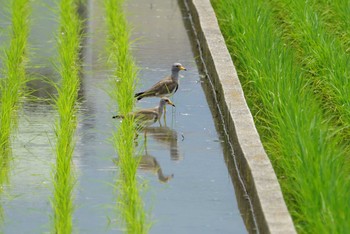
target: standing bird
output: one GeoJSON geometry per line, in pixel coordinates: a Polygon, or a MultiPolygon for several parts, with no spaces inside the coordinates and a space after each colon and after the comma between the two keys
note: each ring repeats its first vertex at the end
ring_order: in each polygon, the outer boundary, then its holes
{"type": "MultiPolygon", "coordinates": [[[[166,104],[171,105],[175,107],[175,105],[166,97],[162,97],[160,100],[159,105],[153,108],[142,109],[135,112],[132,112],[127,115],[134,118],[135,118],[136,121],[138,125],[142,127],[146,127],[151,125],[157,121],[161,124],[160,119],[163,113],[163,107],[164,109],[166,104]]],[[[117,116],[113,116],[113,118],[125,118],[125,116],[121,115],[115,115],[117,116]]]]}
{"type": "Polygon", "coordinates": [[[159,81],[149,89],[145,91],[141,92],[135,94],[135,99],[136,97],[138,101],[145,97],[168,97],[172,95],[177,91],[179,83],[179,71],[184,70],[186,70],[185,66],[184,68],[180,63],[174,63],[171,70],[171,75],[166,77],[163,79],[159,81]]]}

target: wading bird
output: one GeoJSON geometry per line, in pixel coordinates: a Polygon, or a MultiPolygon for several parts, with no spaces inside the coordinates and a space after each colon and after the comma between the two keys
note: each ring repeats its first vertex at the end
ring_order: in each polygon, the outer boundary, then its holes
{"type": "MultiPolygon", "coordinates": [[[[139,126],[143,128],[151,125],[157,121],[159,121],[160,126],[161,124],[160,119],[163,113],[163,108],[165,108],[166,104],[171,105],[175,107],[175,105],[166,97],[162,97],[160,100],[159,105],[153,108],[141,109],[137,111],[126,114],[129,116],[135,118],[136,121],[139,126]]],[[[117,116],[113,116],[113,118],[125,118],[125,116],[121,115],[115,115],[117,116]]]]}
{"type": "Polygon", "coordinates": [[[168,97],[172,95],[177,91],[179,84],[179,71],[184,70],[186,70],[185,66],[184,68],[180,63],[174,63],[172,66],[171,72],[172,72],[170,76],[168,76],[163,79],[159,81],[150,88],[142,92],[136,93],[134,97],[138,99],[136,100],[140,100],[145,97],[168,97]]]}

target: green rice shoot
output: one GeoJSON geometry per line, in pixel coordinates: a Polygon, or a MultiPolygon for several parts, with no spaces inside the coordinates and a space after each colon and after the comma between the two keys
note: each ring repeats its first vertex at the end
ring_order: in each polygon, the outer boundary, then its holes
{"type": "MultiPolygon", "coordinates": [[[[118,209],[121,228],[127,233],[133,233],[137,234],[148,233],[150,226],[148,223],[142,199],[140,195],[140,186],[137,179],[138,160],[134,157],[135,153],[135,147],[134,143],[136,135],[134,119],[129,117],[124,119],[117,127],[117,131],[113,135],[113,142],[118,158],[119,178],[116,184],[118,192],[117,211],[118,209]]],[[[137,80],[138,71],[130,51],[130,31],[123,10],[123,0],[105,0],[106,20],[108,31],[108,50],[110,55],[109,62],[115,69],[110,80],[111,84],[111,90],[110,95],[113,101],[118,104],[118,110],[119,114],[125,115],[133,110],[134,104],[134,98],[135,84],[137,80]]],[[[116,124],[120,123],[116,121],[116,124]]]]}
{"type": "Polygon", "coordinates": [[[76,180],[74,174],[72,163],[72,158],[75,145],[74,137],[77,125],[78,92],[80,87],[79,70],[80,70],[79,55],[80,51],[82,23],[77,12],[79,1],[75,0],[61,0],[60,5],[60,23],[59,34],[57,39],[58,47],[58,68],[61,79],[61,83],[57,85],[57,89],[58,95],[55,104],[58,114],[58,118],[56,122],[55,131],[57,137],[55,146],[56,162],[54,170],[54,188],[52,205],[54,214],[53,221],[53,233],[72,233],[72,215],[74,210],[73,197],[73,191],[76,180]]]}

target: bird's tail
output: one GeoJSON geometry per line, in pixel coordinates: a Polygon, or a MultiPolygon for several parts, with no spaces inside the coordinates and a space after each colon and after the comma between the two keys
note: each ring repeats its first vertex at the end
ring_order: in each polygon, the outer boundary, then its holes
{"type": "Polygon", "coordinates": [[[118,118],[123,119],[125,117],[122,115],[116,115],[111,118],[118,118]]]}
{"type": "Polygon", "coordinates": [[[144,96],[142,95],[146,92],[138,92],[140,93],[136,93],[134,97],[138,99],[136,100],[141,100],[144,96]]]}

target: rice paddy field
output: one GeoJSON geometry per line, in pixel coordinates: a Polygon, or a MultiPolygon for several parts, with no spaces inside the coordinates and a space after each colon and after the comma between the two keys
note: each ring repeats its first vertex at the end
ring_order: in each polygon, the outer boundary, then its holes
{"type": "Polygon", "coordinates": [[[191,43],[189,21],[181,3],[173,0],[46,0],[42,1],[14,0],[0,0],[0,226],[0,233],[212,233],[246,233],[250,227],[245,226],[244,217],[250,211],[240,209],[239,201],[245,200],[246,194],[235,193],[235,186],[242,186],[234,181],[235,171],[227,163],[232,154],[227,145],[214,108],[206,100],[211,98],[201,88],[207,82],[197,66],[196,53],[191,43]],[[181,74],[179,90],[171,99],[177,108],[167,108],[166,121],[162,119],[162,126],[156,123],[147,128],[147,135],[135,128],[135,118],[126,118],[122,121],[111,118],[117,114],[126,114],[134,110],[156,106],[159,102],[159,98],[150,98],[135,102],[134,93],[144,89],[170,73],[171,64],[181,62],[188,70],[181,74]]]}
{"type": "Polygon", "coordinates": [[[350,215],[349,148],[350,144],[349,131],[349,67],[350,63],[349,30],[350,2],[341,0],[330,1],[316,0],[306,1],[270,0],[266,1],[254,0],[228,0],[218,1],[212,0],[211,2],[216,12],[221,29],[243,85],[246,97],[265,148],[271,160],[283,191],[284,197],[297,229],[301,233],[347,233],[350,229],[350,215]]]}

